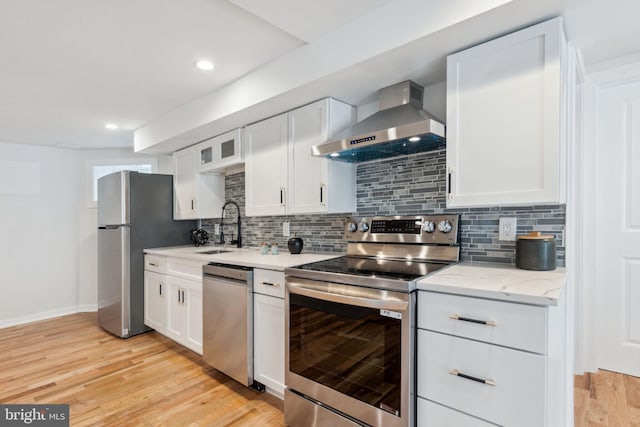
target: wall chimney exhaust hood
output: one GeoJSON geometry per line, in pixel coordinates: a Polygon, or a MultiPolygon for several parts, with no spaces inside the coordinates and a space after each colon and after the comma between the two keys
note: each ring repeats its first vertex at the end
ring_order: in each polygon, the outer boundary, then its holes
{"type": "Polygon", "coordinates": [[[332,140],[312,147],[312,155],[347,162],[362,162],[372,160],[412,154],[440,149],[445,147],[445,126],[423,109],[423,87],[411,81],[406,81],[379,90],[379,111],[334,136],[332,140]]]}

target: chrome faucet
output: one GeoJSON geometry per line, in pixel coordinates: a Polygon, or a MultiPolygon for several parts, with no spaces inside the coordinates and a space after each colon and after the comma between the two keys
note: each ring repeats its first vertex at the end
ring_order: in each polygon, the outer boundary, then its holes
{"type": "Polygon", "coordinates": [[[238,234],[236,240],[233,240],[233,233],[232,235],[232,239],[230,243],[233,244],[237,244],[237,248],[242,248],[241,228],[241,220],[240,209],[237,203],[233,201],[228,201],[222,206],[222,211],[220,229],[220,239],[219,243],[223,244],[225,243],[224,236],[223,228],[224,222],[224,215],[225,209],[228,205],[233,204],[236,208],[238,213],[237,222],[237,230],[238,234]]]}

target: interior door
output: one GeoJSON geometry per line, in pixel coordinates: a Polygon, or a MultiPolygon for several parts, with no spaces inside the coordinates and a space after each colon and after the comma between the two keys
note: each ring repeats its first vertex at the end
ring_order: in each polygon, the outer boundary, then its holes
{"type": "Polygon", "coordinates": [[[597,223],[596,306],[597,326],[596,360],[598,367],[640,377],[640,78],[634,81],[608,86],[600,89],[597,115],[598,119],[597,181],[597,223]]]}

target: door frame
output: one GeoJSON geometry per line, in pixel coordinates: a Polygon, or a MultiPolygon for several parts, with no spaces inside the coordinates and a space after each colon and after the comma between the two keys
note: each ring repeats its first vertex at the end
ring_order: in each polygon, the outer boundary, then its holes
{"type": "MultiPolygon", "coordinates": [[[[602,144],[598,122],[599,96],[601,90],[617,85],[640,80],[640,56],[634,54],[595,65],[595,70],[586,76],[584,88],[584,119],[582,129],[582,144],[577,144],[575,154],[576,164],[574,186],[577,206],[582,208],[575,212],[575,228],[577,237],[575,241],[576,258],[573,266],[575,270],[574,279],[576,285],[576,344],[575,373],[596,372],[598,368],[598,345],[597,290],[598,260],[596,247],[598,243],[596,232],[598,225],[597,211],[598,153],[602,144]]],[[[574,251],[567,248],[568,254],[574,251]]]]}

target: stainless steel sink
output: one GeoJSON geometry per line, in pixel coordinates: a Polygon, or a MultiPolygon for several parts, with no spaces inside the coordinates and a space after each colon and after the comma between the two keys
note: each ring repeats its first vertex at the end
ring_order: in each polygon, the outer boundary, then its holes
{"type": "Polygon", "coordinates": [[[195,252],[198,254],[220,254],[230,252],[230,251],[218,249],[214,250],[211,250],[199,252],[195,252]]]}

